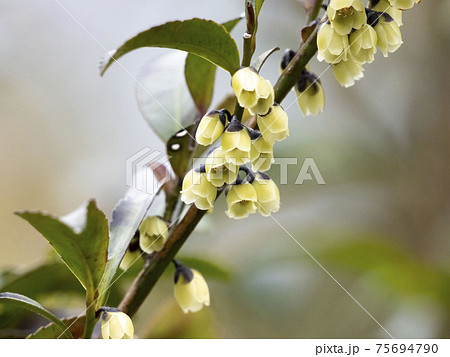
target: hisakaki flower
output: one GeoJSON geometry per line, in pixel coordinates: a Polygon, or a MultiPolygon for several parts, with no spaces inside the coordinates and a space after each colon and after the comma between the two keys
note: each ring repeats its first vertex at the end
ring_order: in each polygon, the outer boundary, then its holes
{"type": "Polygon", "coordinates": [[[219,187],[223,186],[225,183],[229,184],[235,182],[238,176],[239,167],[233,163],[227,162],[224,151],[220,147],[215,149],[209,154],[205,160],[205,169],[207,178],[214,186],[219,187]]]}
{"type": "Polygon", "coordinates": [[[174,276],[174,295],[176,300],[182,309],[184,313],[192,312],[196,312],[200,310],[205,306],[210,306],[210,298],[208,286],[202,274],[196,270],[188,267],[176,260],[174,262],[176,268],[174,276]]]}
{"type": "Polygon", "coordinates": [[[360,79],[364,76],[363,72],[364,70],[362,64],[355,61],[353,59],[350,55],[347,61],[341,61],[341,62],[332,66],[335,77],[342,86],[347,88],[354,85],[355,81],[360,79]]]}
{"type": "Polygon", "coordinates": [[[416,3],[418,3],[422,0],[388,0],[391,5],[391,6],[395,6],[397,8],[401,10],[407,10],[411,9],[414,5],[416,3]]]}
{"type": "Polygon", "coordinates": [[[403,25],[402,16],[403,11],[394,6],[390,5],[389,1],[387,0],[371,0],[369,3],[369,8],[379,13],[378,17],[383,16],[380,14],[386,13],[391,16],[398,25],[399,27],[403,25]]]}
{"type": "Polygon", "coordinates": [[[125,271],[134,263],[139,259],[141,255],[141,251],[139,248],[139,242],[140,234],[139,230],[137,230],[134,235],[122,260],[119,267],[123,270],[125,271]]]}
{"type": "Polygon", "coordinates": [[[272,143],[283,140],[289,135],[288,121],[288,117],[286,113],[280,105],[274,104],[269,113],[263,116],[257,115],[257,123],[261,133],[263,137],[267,142],[272,143]]]}
{"type": "Polygon", "coordinates": [[[339,35],[331,25],[332,24],[324,23],[319,30],[317,40],[318,52],[317,57],[320,62],[324,60],[328,63],[332,64],[347,60],[349,46],[348,35],[339,35]]]}
{"type": "Polygon", "coordinates": [[[168,227],[166,222],[161,218],[157,216],[152,216],[150,217],[146,217],[139,227],[140,234],[139,241],[139,245],[142,250],[148,254],[150,254],[156,251],[161,251],[163,248],[168,236],[168,227]]]}
{"type": "Polygon", "coordinates": [[[117,309],[108,308],[109,311],[103,312],[102,317],[101,329],[102,339],[133,339],[134,331],[134,327],[132,321],[129,316],[117,309]]]}
{"type": "Polygon", "coordinates": [[[240,219],[246,218],[257,211],[257,194],[255,188],[248,182],[244,182],[242,183],[238,183],[231,186],[227,194],[226,201],[227,201],[228,209],[225,213],[229,218],[240,219]]]}
{"type": "Polygon", "coordinates": [[[252,114],[266,114],[274,102],[274,91],[273,87],[269,81],[261,77],[256,71],[256,70],[250,67],[244,67],[235,72],[232,78],[232,87],[239,104],[246,109],[247,107],[252,114]]]}
{"type": "Polygon", "coordinates": [[[259,137],[252,141],[252,147],[250,153],[250,157],[252,164],[252,169],[255,171],[266,171],[270,169],[271,165],[274,161],[273,154],[273,143],[268,142],[260,135],[259,137]]]}
{"type": "Polygon", "coordinates": [[[332,26],[339,35],[348,35],[354,29],[359,29],[365,24],[366,20],[366,15],[364,6],[360,0],[331,0],[327,8],[327,13],[332,26]]]}
{"type": "Polygon", "coordinates": [[[311,73],[305,68],[295,86],[297,96],[297,100],[301,110],[304,115],[316,115],[324,110],[325,101],[324,92],[320,81],[315,74],[311,73]]]}
{"type": "Polygon", "coordinates": [[[367,24],[357,30],[351,33],[349,37],[350,45],[350,49],[354,60],[362,64],[366,63],[370,63],[374,61],[374,56],[377,51],[376,44],[377,46],[377,34],[373,27],[367,24]]]}
{"type": "Polygon", "coordinates": [[[377,23],[374,27],[378,38],[377,45],[380,49],[384,56],[387,57],[389,52],[395,52],[401,45],[403,43],[400,29],[397,23],[388,15],[384,13],[379,19],[377,23]]]}
{"type": "Polygon", "coordinates": [[[206,146],[211,145],[214,141],[218,139],[223,132],[225,127],[231,118],[230,113],[226,110],[214,110],[209,112],[204,116],[202,118],[197,129],[195,137],[196,141],[201,145],[206,146]]]}
{"type": "Polygon", "coordinates": [[[262,216],[269,216],[271,213],[278,212],[280,205],[280,194],[278,188],[273,180],[271,180],[265,173],[258,172],[255,176],[255,178],[252,184],[257,194],[257,202],[258,210],[262,216]]]}
{"type": "Polygon", "coordinates": [[[237,166],[242,165],[250,161],[251,140],[248,132],[246,127],[240,123],[240,122],[235,116],[233,118],[223,134],[221,140],[221,147],[224,153],[226,161],[237,166]]]}
{"type": "Polygon", "coordinates": [[[205,170],[204,166],[197,169],[191,169],[185,176],[183,181],[181,195],[181,199],[185,204],[190,204],[194,203],[197,208],[201,210],[208,210],[212,208],[217,194],[217,188],[212,183],[208,181],[205,170]]]}

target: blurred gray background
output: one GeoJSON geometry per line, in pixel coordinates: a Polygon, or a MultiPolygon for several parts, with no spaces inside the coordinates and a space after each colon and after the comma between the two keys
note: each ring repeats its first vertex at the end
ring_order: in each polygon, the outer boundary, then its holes
{"type": "MultiPolygon", "coordinates": [[[[289,184],[281,186],[282,207],[273,219],[254,216],[238,222],[225,218],[223,201],[191,237],[183,253],[220,263],[232,272],[230,281],[210,281],[211,307],[196,317],[186,317],[172,307],[171,278],[163,279],[137,318],[137,332],[146,337],[289,337],[316,338],[389,337],[293,240],[280,224],[306,249],[395,337],[450,337],[450,243],[450,104],[449,97],[450,1],[424,1],[404,14],[403,47],[385,59],[379,52],[374,63],[365,66],[365,77],[350,89],[341,88],[325,64],[312,60],[311,69],[321,76],[326,96],[326,111],[317,117],[303,117],[292,93],[283,103],[290,117],[290,138],[274,146],[277,157],[314,158],[327,184],[306,181],[302,186],[294,184],[300,165],[289,170],[289,184]],[[188,332],[168,326],[167,331],[157,332],[160,321],[184,321],[188,332]]],[[[93,196],[109,217],[116,201],[125,193],[125,160],[145,146],[162,151],[164,147],[143,120],[135,100],[135,82],[116,64],[101,79],[96,65],[105,52],[53,1],[0,1],[0,153],[2,165],[0,187],[0,268],[26,270],[44,261],[50,250],[45,240],[26,223],[12,213],[17,210],[45,210],[61,216],[74,209],[93,196]]],[[[71,1],[60,2],[105,49],[113,49],[141,30],[171,20],[199,17],[222,22],[243,13],[243,1],[143,1],[71,1]]],[[[294,0],[267,0],[260,15],[257,54],[279,45],[282,50],[270,57],[261,74],[275,83],[283,50],[297,47],[305,18],[303,8],[294,0]]],[[[134,76],[147,61],[169,51],[158,49],[144,49],[131,53],[119,61],[134,76]]],[[[218,70],[215,101],[230,90],[228,73],[218,70]]],[[[232,33],[241,48],[242,23],[232,33]]],[[[273,169],[273,179],[280,175],[273,169]]]]}

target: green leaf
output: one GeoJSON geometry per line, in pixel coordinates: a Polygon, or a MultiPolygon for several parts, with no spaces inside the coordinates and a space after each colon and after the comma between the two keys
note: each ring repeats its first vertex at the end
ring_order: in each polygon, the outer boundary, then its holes
{"type": "Polygon", "coordinates": [[[139,226],[148,209],[151,205],[156,195],[151,195],[133,188],[130,188],[125,195],[117,204],[113,211],[110,229],[110,235],[108,259],[105,271],[99,286],[99,295],[96,306],[101,307],[107,299],[110,285],[124,255],[132,238],[139,226]]]}
{"type": "Polygon", "coordinates": [[[189,167],[194,147],[194,142],[192,138],[193,130],[194,126],[192,125],[185,129],[181,130],[169,139],[167,143],[167,153],[170,158],[170,162],[173,169],[175,173],[178,177],[184,177],[188,167],[189,167]]]}
{"type": "Polygon", "coordinates": [[[23,295],[18,294],[14,293],[5,292],[0,294],[0,303],[5,303],[17,307],[27,309],[46,318],[54,323],[59,329],[66,338],[73,338],[70,332],[66,329],[66,325],[62,322],[54,315],[37,302],[23,295]]]}
{"type": "MultiPolygon", "coordinates": [[[[192,97],[201,117],[205,114],[210,106],[213,94],[214,88],[216,69],[216,65],[190,52],[186,58],[185,69],[185,74],[186,82],[192,97]]],[[[242,16],[224,23],[223,25],[228,32],[231,32],[234,27],[244,18],[242,16]]]]}
{"type": "Polygon", "coordinates": [[[256,59],[253,61],[252,66],[254,68],[259,72],[267,59],[271,55],[275,52],[281,49],[279,47],[275,47],[265,52],[256,59]]]}
{"type": "Polygon", "coordinates": [[[172,52],[149,61],[144,67],[138,77],[138,84],[136,87],[136,96],[139,108],[145,120],[152,130],[165,142],[177,132],[182,129],[194,123],[197,117],[196,110],[188,90],[184,76],[184,66],[186,55],[180,52],[172,52]]]}
{"type": "Polygon", "coordinates": [[[157,47],[177,49],[195,54],[228,71],[233,74],[239,67],[239,54],[236,43],[225,28],[213,21],[195,18],[190,20],[169,22],[162,25],[150,28],[150,29],[140,33],[126,42],[115,51],[112,52],[100,65],[100,71],[102,75],[114,61],[118,59],[122,56],[136,49],[144,47],[157,47]]]}
{"type": "Polygon", "coordinates": [[[86,290],[91,289],[95,290],[99,283],[104,271],[106,265],[108,244],[108,223],[104,213],[96,207],[95,199],[88,202],[87,208],[83,207],[79,209],[72,214],[60,219],[45,213],[37,212],[28,212],[16,213],[26,220],[47,239],[55,250],[86,290]]]}
{"type": "MultiPolygon", "coordinates": [[[[72,334],[73,338],[78,339],[83,336],[86,315],[79,316],[81,317],[76,316],[68,318],[64,318],[60,320],[64,324],[68,330],[72,334]]],[[[60,327],[54,323],[49,324],[41,327],[33,333],[28,335],[26,338],[29,339],[58,339],[61,335],[60,327]]]]}

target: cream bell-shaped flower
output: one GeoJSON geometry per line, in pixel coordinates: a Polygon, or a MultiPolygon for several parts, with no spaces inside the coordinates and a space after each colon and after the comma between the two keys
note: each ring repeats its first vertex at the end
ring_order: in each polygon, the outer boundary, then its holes
{"type": "Polygon", "coordinates": [[[214,186],[219,187],[223,186],[225,183],[228,184],[232,183],[237,180],[239,167],[233,163],[227,162],[224,151],[223,151],[221,147],[215,149],[209,154],[205,160],[205,166],[206,176],[209,182],[211,182],[214,186]]]}
{"type": "Polygon", "coordinates": [[[238,101],[239,105],[245,108],[248,108],[253,115],[258,114],[265,114],[269,110],[273,103],[274,99],[274,92],[273,87],[269,81],[261,77],[253,67],[243,67],[234,73],[232,80],[232,87],[238,101]]]}
{"type": "Polygon", "coordinates": [[[327,7],[327,14],[332,26],[339,35],[348,35],[354,29],[358,30],[364,25],[366,21],[366,17],[365,8],[361,0],[331,0],[327,7]]]}
{"type": "Polygon", "coordinates": [[[176,300],[182,309],[184,313],[192,312],[196,312],[200,310],[205,306],[210,306],[210,298],[208,286],[201,273],[194,269],[188,267],[176,260],[174,262],[176,268],[174,278],[175,285],[174,286],[174,295],[176,300]]]}
{"type": "Polygon", "coordinates": [[[266,171],[270,169],[271,165],[274,161],[273,154],[273,143],[267,142],[261,135],[252,141],[252,148],[250,152],[250,157],[252,164],[252,169],[255,171],[266,171]]]}
{"type": "Polygon", "coordinates": [[[289,135],[288,121],[288,117],[286,113],[280,105],[274,104],[269,113],[263,116],[257,115],[257,123],[262,136],[267,142],[272,143],[283,140],[289,135]]]}
{"type": "Polygon", "coordinates": [[[367,24],[357,30],[351,33],[349,37],[350,45],[350,50],[353,56],[353,59],[358,62],[363,64],[373,62],[374,56],[377,51],[376,44],[377,46],[377,34],[373,27],[367,24]]]}
{"type": "Polygon", "coordinates": [[[254,180],[251,185],[254,187],[257,194],[257,204],[259,213],[264,216],[268,216],[275,212],[278,212],[280,207],[280,194],[278,188],[273,180],[271,180],[265,173],[257,172],[254,180]]]}
{"type": "Polygon", "coordinates": [[[364,71],[362,64],[355,61],[353,59],[350,55],[347,61],[342,61],[339,63],[332,66],[334,75],[337,80],[342,86],[347,88],[354,85],[356,80],[362,79],[364,75],[363,71],[364,71]]]}
{"type": "Polygon", "coordinates": [[[318,52],[317,57],[320,62],[324,60],[328,63],[333,64],[338,63],[347,59],[349,43],[348,39],[348,35],[339,35],[331,25],[332,24],[324,23],[320,28],[318,34],[317,40],[318,52]]]}
{"type": "Polygon", "coordinates": [[[168,236],[168,227],[166,222],[161,218],[157,216],[151,216],[144,219],[139,228],[140,233],[139,242],[140,247],[145,253],[150,254],[156,251],[161,251],[163,248],[168,236]]]}
{"type": "Polygon", "coordinates": [[[119,268],[125,271],[134,263],[139,259],[141,255],[141,251],[138,249],[132,251],[128,248],[121,262],[119,268]]]}
{"type": "Polygon", "coordinates": [[[217,187],[207,180],[206,173],[204,166],[202,167],[190,170],[185,176],[183,180],[181,195],[181,199],[184,203],[189,204],[194,203],[197,208],[201,210],[208,210],[212,208],[217,194],[217,187]]]}
{"type": "Polygon", "coordinates": [[[296,84],[295,88],[297,96],[297,100],[301,110],[304,115],[316,115],[323,111],[325,103],[325,98],[323,88],[320,79],[314,74],[305,69],[304,69],[299,79],[296,84]]]}
{"type": "Polygon", "coordinates": [[[101,333],[103,339],[133,339],[134,331],[134,327],[131,319],[129,316],[117,309],[111,308],[100,308],[104,310],[103,314],[102,312],[101,333]]]}
{"type": "Polygon", "coordinates": [[[384,56],[387,57],[389,52],[395,52],[401,45],[403,43],[400,29],[397,23],[388,16],[382,15],[374,26],[378,38],[377,45],[380,49],[384,56]]]}
{"type": "Polygon", "coordinates": [[[204,115],[201,120],[196,131],[195,140],[201,145],[206,146],[211,145],[214,141],[218,139],[223,132],[226,125],[231,118],[231,116],[228,110],[213,110],[204,115]]]}
{"type": "Polygon", "coordinates": [[[231,185],[228,191],[226,199],[228,207],[228,211],[224,211],[229,218],[242,219],[246,218],[257,211],[257,194],[255,188],[248,182],[237,183],[232,185],[231,185]]]}
{"type": "Polygon", "coordinates": [[[403,25],[402,16],[403,11],[394,6],[390,5],[389,1],[387,0],[371,0],[369,3],[369,7],[373,10],[380,13],[386,13],[392,17],[394,21],[398,24],[399,27],[403,25]]]}
{"type": "Polygon", "coordinates": [[[407,10],[411,9],[414,5],[415,4],[420,2],[422,0],[388,0],[391,5],[391,6],[395,6],[397,8],[401,10],[407,10]]]}
{"type": "Polygon", "coordinates": [[[233,118],[223,134],[221,140],[221,147],[224,153],[226,161],[237,166],[242,165],[250,161],[251,140],[247,129],[235,116],[233,118]]]}

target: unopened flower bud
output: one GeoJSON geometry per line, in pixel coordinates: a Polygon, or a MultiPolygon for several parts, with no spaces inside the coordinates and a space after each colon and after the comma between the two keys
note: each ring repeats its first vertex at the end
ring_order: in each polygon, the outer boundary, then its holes
{"type": "Polygon", "coordinates": [[[297,95],[297,100],[301,110],[304,115],[316,115],[323,111],[325,103],[324,91],[320,81],[315,74],[312,73],[305,69],[302,73],[295,87],[297,95]]]}
{"type": "Polygon", "coordinates": [[[134,327],[132,321],[129,316],[117,309],[109,308],[102,314],[101,333],[103,339],[133,339],[134,331],[134,327]]]}
{"type": "Polygon", "coordinates": [[[195,137],[196,141],[201,145],[206,146],[211,145],[214,141],[218,139],[223,132],[226,125],[231,118],[230,113],[226,110],[215,110],[211,111],[202,117],[198,126],[195,137]]]}
{"type": "Polygon", "coordinates": [[[257,123],[261,133],[263,137],[267,142],[272,143],[283,140],[289,135],[288,121],[288,117],[286,113],[281,106],[275,104],[271,109],[267,115],[261,116],[257,115],[257,123]]]}
{"type": "Polygon", "coordinates": [[[250,157],[252,164],[252,169],[255,171],[266,171],[270,169],[271,165],[274,161],[273,154],[273,143],[268,142],[261,136],[252,142],[252,148],[250,152],[250,157]]]}
{"type": "Polygon", "coordinates": [[[373,27],[367,24],[357,30],[351,33],[349,37],[350,43],[350,49],[354,59],[356,61],[363,64],[373,62],[375,53],[377,52],[376,46],[377,44],[377,34],[373,27]]]}
{"type": "Polygon", "coordinates": [[[157,216],[153,216],[149,217],[146,217],[139,227],[140,234],[139,243],[141,249],[149,255],[155,251],[161,251],[163,248],[168,236],[168,228],[167,224],[164,220],[157,216]]]}
{"type": "Polygon", "coordinates": [[[205,161],[205,169],[207,178],[214,186],[219,187],[223,186],[225,183],[229,184],[235,182],[238,176],[238,166],[233,163],[227,162],[224,151],[220,148],[217,148],[208,155],[205,161]]]}
{"type": "Polygon", "coordinates": [[[332,66],[335,77],[342,86],[347,88],[354,85],[355,81],[360,79],[364,76],[363,72],[364,70],[362,64],[355,61],[353,59],[350,55],[347,61],[342,61],[339,63],[332,66]]]}
{"type": "Polygon", "coordinates": [[[258,172],[255,177],[255,179],[252,183],[253,188],[254,187],[257,194],[257,202],[258,210],[262,216],[269,216],[271,213],[278,212],[280,205],[280,194],[278,188],[273,180],[271,180],[265,173],[258,172]]]}
{"type": "Polygon", "coordinates": [[[252,114],[266,114],[272,105],[274,100],[274,90],[270,82],[262,77],[251,67],[244,67],[235,72],[232,78],[232,87],[238,101],[239,105],[245,108],[248,108],[252,114]]]}
{"type": "Polygon", "coordinates": [[[247,218],[251,214],[255,213],[257,209],[257,196],[255,188],[250,183],[246,182],[245,183],[237,184],[231,186],[228,192],[226,199],[228,207],[228,210],[225,212],[228,217],[236,219],[240,219],[247,218]]]}
{"type": "Polygon", "coordinates": [[[354,29],[359,29],[363,26],[366,21],[366,17],[364,5],[362,4],[361,0],[331,0],[327,7],[327,11],[328,17],[331,22],[332,26],[339,35],[348,35],[354,29]]]}
{"type": "Polygon", "coordinates": [[[192,312],[196,312],[200,310],[205,306],[210,306],[210,298],[208,286],[201,273],[194,269],[192,269],[175,260],[174,262],[176,267],[174,278],[175,285],[174,286],[174,295],[176,300],[182,309],[184,313],[192,312]]]}
{"type": "Polygon", "coordinates": [[[208,181],[204,167],[197,169],[193,169],[188,172],[185,176],[183,181],[181,195],[181,199],[184,203],[189,204],[194,203],[197,208],[203,210],[208,210],[213,207],[213,204],[217,195],[217,189],[212,183],[208,181]]]}
{"type": "Polygon", "coordinates": [[[318,34],[317,40],[318,52],[317,57],[320,62],[324,60],[328,63],[333,64],[337,63],[347,60],[349,43],[348,39],[348,35],[341,35],[337,33],[333,27],[329,24],[325,23],[320,28],[318,34]]]}
{"type": "Polygon", "coordinates": [[[389,52],[395,52],[401,45],[403,43],[400,29],[397,23],[387,16],[386,15],[382,15],[377,23],[374,27],[378,38],[377,45],[380,49],[385,57],[387,57],[389,52]]]}
{"type": "Polygon", "coordinates": [[[139,248],[139,243],[140,233],[138,229],[135,233],[135,234],[131,240],[127,250],[123,258],[122,258],[119,268],[125,271],[140,258],[141,254],[141,250],[139,248]]]}
{"type": "Polygon", "coordinates": [[[250,161],[250,157],[251,141],[249,134],[247,130],[239,121],[235,116],[231,122],[226,129],[223,135],[221,141],[221,147],[224,153],[226,161],[237,166],[242,165],[250,161]]]}

